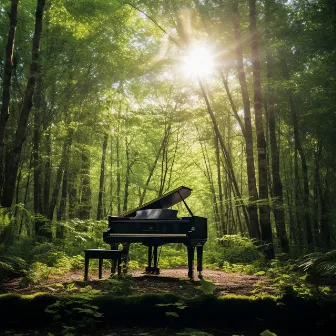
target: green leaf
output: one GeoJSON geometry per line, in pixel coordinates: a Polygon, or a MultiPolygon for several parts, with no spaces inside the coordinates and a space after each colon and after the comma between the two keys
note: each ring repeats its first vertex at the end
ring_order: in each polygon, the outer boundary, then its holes
{"type": "Polygon", "coordinates": [[[276,334],[271,332],[272,331],[266,330],[264,331],[259,335],[262,336],[278,336],[276,334]]]}
{"type": "Polygon", "coordinates": [[[175,312],[165,312],[166,317],[167,316],[170,316],[178,318],[180,316],[175,312]]]}
{"type": "Polygon", "coordinates": [[[210,281],[201,279],[200,282],[201,282],[201,286],[198,287],[203,293],[213,295],[215,289],[215,285],[210,281]]]}

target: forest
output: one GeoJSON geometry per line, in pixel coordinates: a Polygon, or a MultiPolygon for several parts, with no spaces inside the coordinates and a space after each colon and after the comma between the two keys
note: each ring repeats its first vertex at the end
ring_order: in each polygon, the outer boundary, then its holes
{"type": "MultiPolygon", "coordinates": [[[[117,333],[104,329],[100,335],[176,335],[156,328],[152,333],[145,328],[175,327],[184,329],[179,335],[290,335],[282,331],[284,320],[313,334],[326,335],[335,322],[336,266],[336,159],[336,0],[34,0],[0,0],[0,313],[13,331],[20,324],[42,335],[84,335],[88,328],[95,328],[98,322],[113,327],[114,316],[118,316],[117,333]],[[108,215],[119,216],[180,186],[191,188],[193,194],[185,201],[196,216],[207,218],[208,236],[204,249],[205,279],[198,281],[181,280],[186,274],[187,255],[184,244],[166,244],[160,249],[162,276],[146,278],[139,275],[146,265],[147,251],[142,244],[131,244],[128,266],[131,275],[108,279],[110,264],[104,260],[104,280],[95,280],[98,262],[94,261],[90,281],[83,281],[84,249],[110,248],[103,240],[103,233],[108,227],[108,215]],[[120,313],[107,309],[107,298],[125,308],[136,322],[136,302],[139,310],[146,308],[161,323],[130,331],[118,328],[128,323],[120,313]],[[193,316],[212,311],[210,326],[198,324],[193,316]],[[242,314],[246,305],[254,308],[253,319],[242,314]],[[27,309],[32,311],[25,323],[11,315],[24,316],[27,309]],[[231,322],[223,323],[218,311],[228,313],[231,322]],[[305,311],[295,318],[291,317],[291,311],[305,311]],[[47,324],[34,324],[40,318],[47,324]],[[219,329],[233,330],[222,334],[219,329]]],[[[177,203],[178,217],[190,216],[183,203],[177,203]]]]}

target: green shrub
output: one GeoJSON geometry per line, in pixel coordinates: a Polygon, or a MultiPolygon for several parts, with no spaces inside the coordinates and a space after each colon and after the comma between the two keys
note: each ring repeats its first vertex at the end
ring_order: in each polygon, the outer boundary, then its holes
{"type": "Polygon", "coordinates": [[[110,279],[108,281],[109,286],[108,290],[109,294],[119,296],[119,295],[124,296],[131,295],[133,291],[132,286],[132,278],[129,276],[122,276],[122,277],[110,279]]]}
{"type": "Polygon", "coordinates": [[[252,239],[238,235],[226,235],[219,239],[219,243],[215,251],[211,250],[205,252],[205,262],[208,264],[216,265],[221,268],[227,264],[225,263],[236,264],[245,264],[255,262],[264,262],[265,257],[259,248],[252,239]]]}
{"type": "Polygon", "coordinates": [[[320,252],[311,253],[304,256],[298,260],[297,265],[299,270],[306,272],[314,276],[327,277],[335,279],[336,277],[336,250],[333,250],[326,253],[320,252]]]}
{"type": "Polygon", "coordinates": [[[21,258],[13,256],[10,256],[0,255],[0,279],[9,278],[13,278],[23,276],[25,275],[28,269],[28,266],[26,262],[21,258]]]}

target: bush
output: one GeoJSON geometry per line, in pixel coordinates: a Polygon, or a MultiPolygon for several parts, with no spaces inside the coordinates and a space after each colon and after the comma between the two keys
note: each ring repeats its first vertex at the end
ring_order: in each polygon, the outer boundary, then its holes
{"type": "Polygon", "coordinates": [[[246,264],[254,262],[265,262],[265,257],[258,246],[256,246],[254,240],[238,235],[226,235],[219,239],[219,244],[216,251],[206,251],[205,256],[205,262],[208,264],[216,265],[221,268],[229,263],[236,264],[246,264]]]}

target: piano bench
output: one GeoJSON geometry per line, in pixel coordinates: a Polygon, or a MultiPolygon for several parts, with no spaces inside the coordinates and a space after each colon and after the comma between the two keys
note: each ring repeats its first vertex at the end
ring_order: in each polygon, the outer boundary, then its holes
{"type": "Polygon", "coordinates": [[[120,250],[113,250],[93,249],[87,249],[83,252],[85,252],[85,264],[84,281],[87,281],[88,279],[89,263],[90,259],[99,259],[99,279],[103,278],[102,277],[102,271],[103,261],[104,259],[108,259],[113,260],[117,262],[118,275],[122,274],[121,273],[121,261],[122,251],[120,250]]]}

